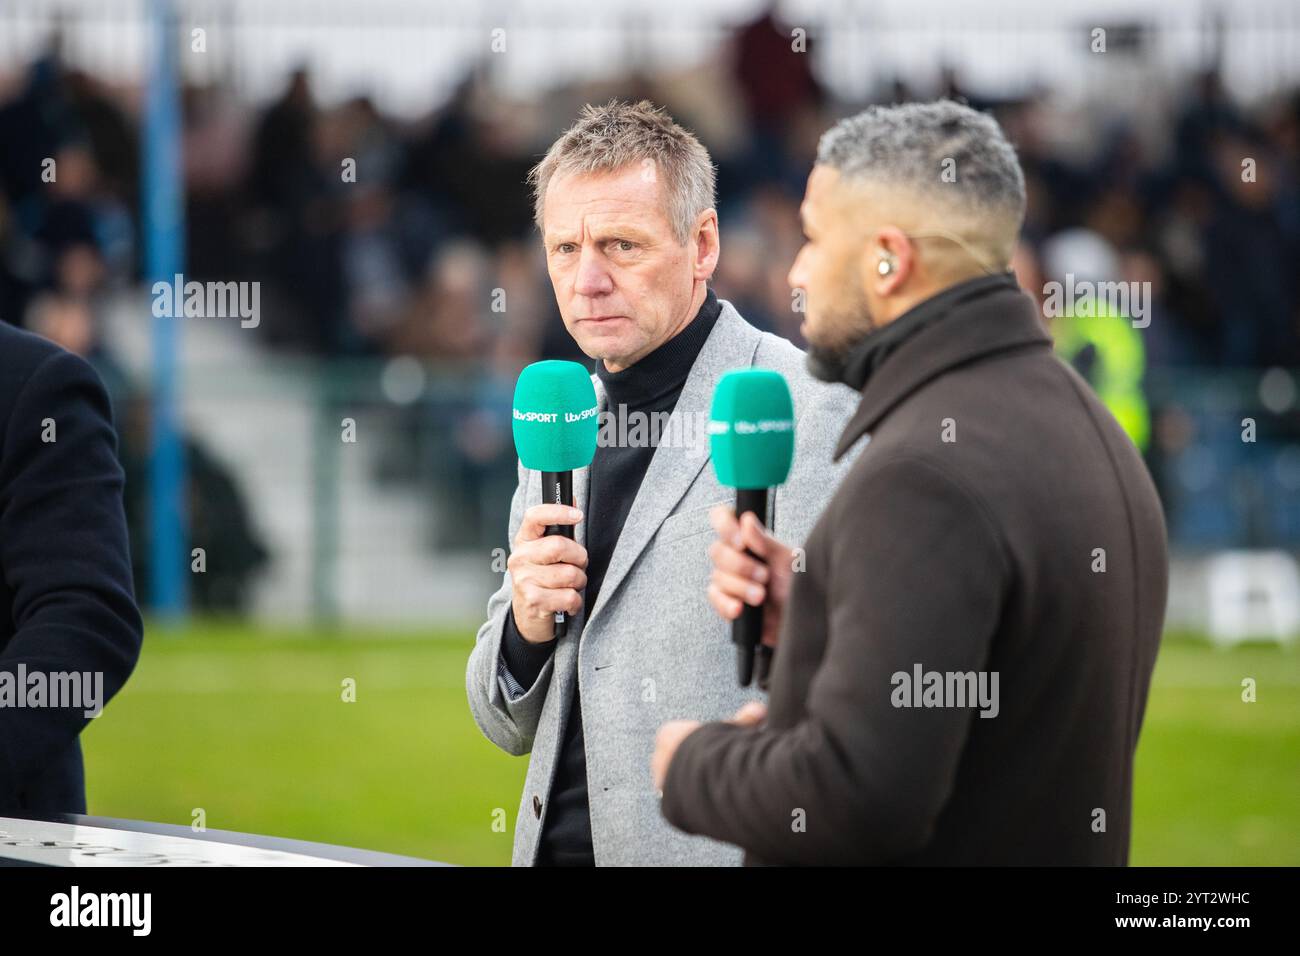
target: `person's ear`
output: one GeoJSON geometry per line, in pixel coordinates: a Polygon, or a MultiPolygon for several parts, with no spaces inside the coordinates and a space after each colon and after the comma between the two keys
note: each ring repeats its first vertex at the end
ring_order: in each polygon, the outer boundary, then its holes
{"type": "Polygon", "coordinates": [[[720,241],[716,210],[708,208],[697,219],[693,235],[695,262],[693,273],[695,279],[706,281],[711,278],[716,268],[720,252],[720,241]]]}
{"type": "Polygon", "coordinates": [[[901,288],[913,273],[916,263],[914,246],[902,230],[894,226],[883,226],[877,232],[867,251],[871,280],[871,287],[878,296],[887,297],[901,288]]]}

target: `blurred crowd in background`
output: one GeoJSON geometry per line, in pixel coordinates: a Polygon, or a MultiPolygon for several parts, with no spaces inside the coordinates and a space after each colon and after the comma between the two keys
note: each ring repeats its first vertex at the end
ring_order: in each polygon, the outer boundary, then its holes
{"type": "MultiPolygon", "coordinates": [[[[467,75],[451,98],[417,121],[387,117],[365,95],[333,106],[317,102],[310,71],[298,69],[273,103],[242,103],[220,86],[187,86],[182,93],[187,279],[261,282],[260,349],[340,360],[411,356],[427,362],[474,365],[485,387],[468,396],[456,447],[465,465],[437,493],[453,497],[467,476],[497,476],[508,494],[515,466],[502,407],[520,367],[542,357],[581,359],[559,319],[534,226],[526,173],[585,101],[651,98],[700,135],[718,167],[722,256],[713,287],[752,323],[801,343],[785,274],[801,241],[797,209],[821,131],[868,103],[835,101],[817,81],[808,54],[792,52],[788,31],[765,15],[741,28],[717,54],[711,73],[726,85],[661,84],[650,74],[555,90],[526,105],[499,96],[486,66],[467,75]],[[355,160],[355,182],[342,173],[355,160]]],[[[1212,499],[1231,487],[1204,480],[1181,452],[1209,440],[1219,456],[1241,454],[1239,413],[1205,417],[1151,384],[1186,370],[1226,369],[1259,379],[1267,369],[1300,367],[1300,90],[1251,104],[1233,101],[1213,68],[1184,78],[1180,100],[1160,131],[1106,117],[1087,132],[1092,148],[1082,153],[1057,137],[1052,89],[1008,101],[987,97],[938,64],[931,86],[887,85],[871,101],[883,103],[951,95],[993,112],[1013,139],[1025,170],[1030,201],[1016,271],[1033,294],[1071,270],[1083,279],[1149,282],[1153,301],[1136,372],[1150,422],[1146,451],[1165,496],[1176,541],[1192,546],[1300,543],[1300,480],[1300,405],[1274,377],[1260,439],[1272,445],[1263,513],[1216,512],[1212,499]]],[[[0,106],[0,319],[31,328],[92,359],[117,399],[125,460],[135,476],[147,456],[146,408],[99,332],[99,306],[107,291],[142,282],[139,119],[134,98],[62,63],[56,44],[30,65],[0,106]],[[58,163],[54,182],[41,177],[47,157],[58,163]]],[[[210,460],[195,519],[235,528],[240,575],[267,558],[239,504],[238,482],[210,460]]],[[[238,573],[230,591],[210,600],[238,602],[238,573]]],[[[1092,355],[1070,355],[1087,372],[1092,355]]],[[[190,450],[204,473],[201,447],[190,450]]]]}

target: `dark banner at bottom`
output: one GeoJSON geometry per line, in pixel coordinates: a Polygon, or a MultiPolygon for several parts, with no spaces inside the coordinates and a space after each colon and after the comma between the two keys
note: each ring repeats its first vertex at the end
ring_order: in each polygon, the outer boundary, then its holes
{"type": "Polygon", "coordinates": [[[1294,869],[1139,869],[681,870],[620,869],[611,872],[299,865],[291,869],[178,867],[67,868],[16,864],[0,870],[0,892],[5,900],[7,941],[19,942],[29,935],[91,934],[105,939],[219,943],[227,941],[338,943],[350,938],[375,941],[437,927],[470,929],[479,917],[503,934],[581,934],[582,928],[601,929],[591,940],[615,941],[604,928],[609,922],[655,934],[718,936],[732,942],[753,935],[765,938],[769,926],[823,940],[826,930],[843,926],[855,939],[882,932],[912,934],[930,944],[947,938],[990,941],[1093,936],[1184,941],[1197,937],[1229,945],[1255,932],[1277,933],[1290,923],[1294,869]],[[521,908],[536,908],[536,919],[520,920],[521,908]]]}

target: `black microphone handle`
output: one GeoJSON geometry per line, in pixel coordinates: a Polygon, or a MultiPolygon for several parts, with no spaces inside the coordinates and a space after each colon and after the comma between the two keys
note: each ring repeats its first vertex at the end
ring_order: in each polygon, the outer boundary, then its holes
{"type": "MultiPolygon", "coordinates": [[[[737,674],[740,686],[749,687],[754,674],[755,653],[761,642],[763,626],[763,607],[742,603],[741,615],[733,621],[732,640],[736,646],[737,664],[737,674]]],[[[738,521],[745,512],[753,512],[761,524],[766,528],[768,488],[756,489],[737,489],[735,512],[738,521]]],[[[762,661],[763,672],[760,676],[760,687],[766,683],[766,661],[762,661]]],[[[751,550],[745,549],[748,555],[761,561],[751,550]]]]}
{"type": "Polygon", "coordinates": [[[769,690],[771,667],[773,656],[773,648],[761,642],[757,648],[756,671],[756,678],[759,689],[765,692],[769,690]]]}
{"type": "MultiPolygon", "coordinates": [[[[573,507],[572,471],[554,472],[541,472],[543,503],[561,504],[573,507]]],[[[567,635],[568,616],[563,612],[556,612],[554,622],[554,637],[558,639],[567,635]]],[[[575,536],[573,524],[548,526],[545,530],[546,535],[560,535],[573,540],[575,536]]]]}

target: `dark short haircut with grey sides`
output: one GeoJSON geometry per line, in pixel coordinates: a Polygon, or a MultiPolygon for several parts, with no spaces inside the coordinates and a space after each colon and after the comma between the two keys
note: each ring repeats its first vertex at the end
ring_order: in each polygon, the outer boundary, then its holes
{"type": "Polygon", "coordinates": [[[614,100],[602,106],[588,104],[582,108],[578,120],[556,140],[540,163],[528,175],[535,194],[535,220],[540,231],[542,225],[546,188],[556,174],[614,172],[650,160],[663,187],[667,216],[679,243],[687,242],[697,216],[715,205],[716,173],[707,150],[692,133],[676,123],[664,110],[645,100],[633,104],[614,100]]]}
{"type": "Polygon", "coordinates": [[[1023,220],[1025,205],[1025,179],[1015,152],[998,123],[992,117],[949,99],[934,102],[872,107],[833,126],[820,139],[817,162],[835,169],[845,178],[858,178],[910,189],[923,198],[950,204],[954,210],[976,215],[992,211],[1013,221],[1016,232],[1023,220]],[[947,169],[953,173],[951,179],[942,175],[947,169]]]}

